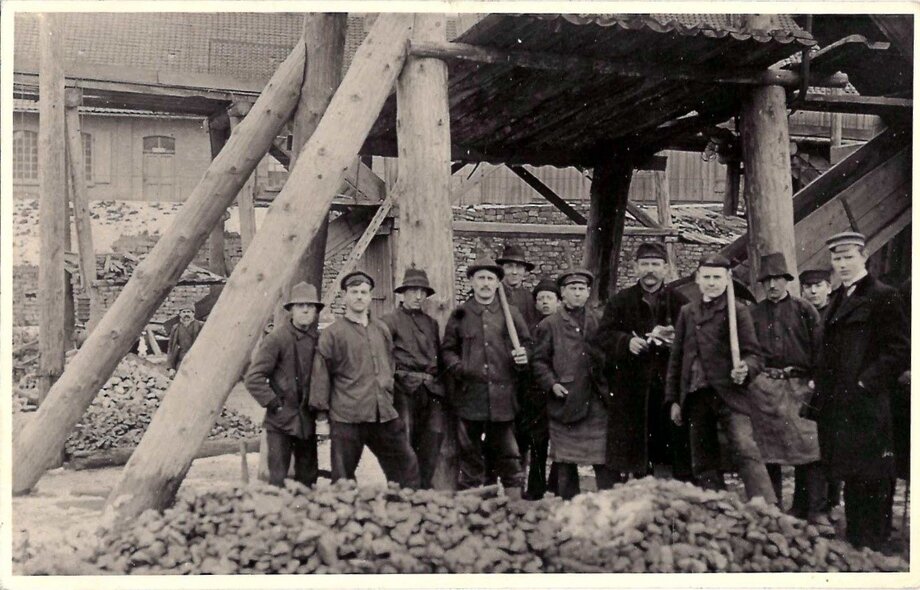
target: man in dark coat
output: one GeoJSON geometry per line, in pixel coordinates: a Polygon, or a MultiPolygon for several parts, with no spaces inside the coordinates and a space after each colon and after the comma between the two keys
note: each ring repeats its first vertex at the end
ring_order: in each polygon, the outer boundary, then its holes
{"type": "Polygon", "coordinates": [[[535,268],[534,264],[526,260],[523,250],[515,244],[506,244],[502,254],[496,261],[503,271],[504,275],[502,282],[509,303],[515,306],[521,314],[528,328],[532,333],[538,322],[543,318],[537,313],[534,298],[532,292],[524,286],[524,276],[535,268]]]}
{"type": "Polygon", "coordinates": [[[584,269],[572,269],[559,275],[558,281],[562,294],[563,304],[558,311],[541,322],[537,329],[533,365],[534,377],[541,389],[547,393],[547,408],[552,446],[552,456],[557,472],[557,494],[566,500],[580,492],[577,465],[593,465],[598,489],[609,489],[620,478],[607,465],[607,420],[606,399],[610,392],[604,373],[603,353],[593,346],[593,335],[597,328],[599,315],[595,310],[586,308],[594,275],[584,269]]]}
{"type": "Polygon", "coordinates": [[[450,402],[458,419],[457,436],[459,472],[458,487],[465,490],[485,484],[487,475],[485,448],[489,448],[493,467],[510,497],[520,500],[524,476],[514,432],[514,422],[518,407],[518,391],[523,373],[529,371],[528,348],[532,346],[529,330],[517,308],[508,306],[519,340],[520,348],[513,346],[497,291],[504,270],[492,260],[480,258],[468,267],[467,273],[473,288],[473,297],[452,312],[446,327],[442,348],[442,359],[454,382],[450,402]]]}
{"type": "Polygon", "coordinates": [[[892,437],[891,394],[897,387],[897,379],[909,365],[910,344],[905,327],[906,319],[896,290],[875,279],[866,271],[865,237],[855,232],[845,232],[827,239],[831,263],[842,284],[832,293],[830,307],[825,318],[822,354],[816,382],[816,394],[813,404],[818,424],[821,451],[831,479],[844,479],[844,499],[848,539],[853,545],[880,549],[885,539],[887,502],[894,470],[894,447],[892,437]]]}
{"type": "Polygon", "coordinates": [[[167,365],[170,375],[174,375],[182,361],[196,340],[204,324],[204,323],[194,318],[194,306],[189,305],[181,309],[179,315],[179,321],[173,328],[170,334],[168,345],[167,365]]]}
{"type": "Polygon", "coordinates": [[[403,281],[393,292],[402,295],[402,301],[394,312],[383,317],[382,321],[389,327],[394,343],[395,377],[394,403],[397,411],[405,423],[410,442],[418,459],[422,489],[429,489],[439,455],[444,431],[444,387],[440,380],[440,346],[439,327],[435,319],[425,313],[422,308],[422,302],[436,291],[431,287],[426,271],[414,268],[406,269],[403,281]]]}
{"type": "Polygon", "coordinates": [[[323,305],[319,300],[314,286],[301,282],[293,287],[283,307],[290,313],[290,320],[280,325],[263,338],[253,356],[245,377],[245,385],[252,396],[266,411],[263,426],[267,433],[269,484],[282,487],[293,456],[295,479],[305,485],[314,485],[318,476],[317,444],[314,414],[304,407],[309,396],[312,369],[318,336],[316,321],[323,305]]]}
{"type": "Polygon", "coordinates": [[[734,302],[741,361],[735,366],[731,355],[728,310],[726,291],[730,280],[730,262],[719,254],[703,256],[695,277],[703,297],[684,306],[678,317],[666,381],[666,402],[670,404],[671,419],[679,425],[685,420],[689,422],[691,453],[694,477],[700,486],[711,489],[723,489],[725,484],[720,469],[720,449],[716,427],[721,426],[726,435],[748,497],[762,496],[768,503],[776,503],[776,497],[754,437],[744,385],[756,376],[762,366],[759,346],[750,313],[742,304],[734,302]]]}
{"type": "Polygon", "coordinates": [[[688,429],[686,425],[678,427],[670,419],[669,408],[665,406],[664,389],[674,327],[681,308],[688,301],[679,293],[664,286],[669,268],[666,248],[661,242],[646,242],[639,246],[636,253],[637,284],[620,291],[607,302],[595,338],[597,347],[606,352],[608,378],[611,388],[609,405],[607,462],[614,471],[642,475],[652,472],[654,465],[667,466],[674,477],[684,480],[692,479],[688,429]]]}
{"type": "Polygon", "coordinates": [[[820,526],[831,526],[825,512],[827,483],[821,466],[816,423],[799,416],[802,405],[810,402],[813,391],[809,385],[813,378],[820,347],[820,316],[814,306],[788,293],[788,282],[793,279],[782,253],[770,253],[761,258],[759,281],[767,298],[751,307],[751,312],[763,354],[765,368],[749,386],[755,439],[766,462],[778,501],[782,507],[782,465],[795,465],[795,488],[792,507],[792,514],[820,526]]]}

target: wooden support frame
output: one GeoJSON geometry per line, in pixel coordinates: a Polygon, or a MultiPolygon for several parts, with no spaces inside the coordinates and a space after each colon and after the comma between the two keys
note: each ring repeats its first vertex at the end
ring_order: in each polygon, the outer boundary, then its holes
{"type": "Polygon", "coordinates": [[[618,157],[596,163],[592,179],[590,205],[584,251],[583,266],[594,273],[596,289],[592,289],[591,299],[595,304],[602,303],[615,293],[621,243],[625,227],[625,218],[629,189],[634,171],[632,162],[626,158],[618,157]]]}
{"type": "MultiPolygon", "coordinates": [[[[584,75],[599,74],[638,78],[653,78],[693,82],[732,84],[756,86],[774,85],[797,89],[801,83],[801,77],[797,72],[775,69],[734,68],[727,70],[695,66],[661,65],[652,65],[622,60],[596,59],[541,52],[511,51],[461,43],[447,43],[412,41],[409,46],[409,54],[418,57],[429,57],[447,60],[464,60],[478,63],[509,64],[524,68],[564,72],[568,75],[584,75]]],[[[849,81],[845,74],[835,74],[813,80],[812,85],[827,87],[845,87],[849,81]]]]}
{"type": "Polygon", "coordinates": [[[729,160],[726,165],[726,187],[723,199],[723,209],[722,214],[726,216],[736,216],[738,211],[741,182],[741,162],[737,160],[729,160]]]}
{"type": "MultiPolygon", "coordinates": [[[[243,253],[247,250],[254,236],[256,228],[254,205],[254,198],[255,184],[253,175],[250,175],[237,197],[238,212],[240,229],[241,249],[243,253]]],[[[252,106],[251,102],[242,101],[234,103],[228,111],[229,121],[231,133],[237,128],[243,119],[249,112],[252,106]]]]}
{"type": "MultiPolygon", "coordinates": [[[[455,234],[460,234],[482,236],[501,236],[508,239],[528,238],[565,239],[578,239],[585,238],[587,234],[587,225],[564,225],[488,222],[462,221],[453,221],[452,226],[455,234]]],[[[623,235],[628,236],[654,238],[677,238],[680,230],[669,228],[623,227],[623,235]]]]}
{"type": "Polygon", "coordinates": [[[584,216],[533,174],[521,165],[512,165],[507,167],[530,187],[561,211],[571,220],[580,225],[586,224],[587,220],[584,216]]]}

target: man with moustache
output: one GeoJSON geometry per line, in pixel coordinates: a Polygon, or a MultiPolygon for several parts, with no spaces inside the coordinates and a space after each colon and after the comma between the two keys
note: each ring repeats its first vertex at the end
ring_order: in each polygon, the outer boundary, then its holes
{"type": "Polygon", "coordinates": [[[769,477],[753,435],[745,386],[759,371],[762,365],[759,347],[750,313],[742,304],[735,302],[735,307],[741,362],[734,366],[730,349],[726,290],[731,279],[730,262],[721,255],[713,254],[702,257],[696,275],[696,281],[701,293],[701,300],[684,304],[678,317],[668,368],[666,384],[666,402],[670,404],[671,419],[677,426],[688,420],[693,474],[699,486],[709,489],[724,489],[725,485],[720,469],[720,451],[717,429],[720,425],[726,435],[748,497],[762,496],[768,503],[775,503],[776,499],[769,477]]]}
{"type": "Polygon", "coordinates": [[[181,308],[179,315],[179,322],[171,331],[168,344],[167,364],[169,376],[173,376],[184,358],[194,343],[205,323],[194,318],[195,309],[193,305],[188,305],[181,308]]]}
{"type": "Polygon", "coordinates": [[[542,319],[536,310],[533,294],[523,284],[526,274],[534,269],[535,265],[527,260],[522,249],[515,244],[506,244],[501,257],[495,260],[505,273],[502,282],[509,303],[519,310],[528,328],[532,333],[538,322],[542,319]]]}
{"type": "Polygon", "coordinates": [[[519,337],[520,347],[513,347],[497,290],[505,270],[494,261],[481,257],[467,268],[474,295],[452,313],[446,327],[442,348],[442,356],[446,369],[454,380],[450,402],[458,419],[457,430],[458,460],[458,487],[462,490],[484,485],[487,479],[486,454],[488,448],[491,465],[511,499],[521,499],[524,476],[514,432],[514,422],[518,407],[518,391],[523,377],[529,369],[528,349],[531,345],[530,331],[517,307],[509,306],[513,324],[519,337]]]}
{"type": "Polygon", "coordinates": [[[678,426],[671,422],[669,409],[665,404],[665,382],[675,323],[681,308],[688,301],[680,293],[665,286],[669,263],[665,245],[660,242],[644,242],[637,248],[635,266],[639,278],[636,284],[620,291],[607,302],[595,338],[597,347],[606,352],[607,375],[610,385],[607,461],[613,471],[641,476],[654,472],[654,466],[665,467],[673,477],[684,480],[692,479],[688,430],[686,425],[678,426]]]}
{"type": "Polygon", "coordinates": [[[394,407],[394,368],[392,336],[385,323],[369,317],[368,309],[374,282],[369,275],[360,270],[345,275],[340,284],[344,292],[345,313],[342,317],[324,329],[319,341],[315,358],[309,404],[313,411],[328,412],[330,427],[332,480],[355,479],[355,472],[364,448],[368,447],[378,460],[387,480],[411,488],[417,488],[420,483],[418,462],[408,439],[405,425],[394,407]]]}
{"type": "Polygon", "coordinates": [[[895,457],[892,432],[891,395],[897,388],[897,379],[909,366],[910,344],[906,329],[906,319],[896,290],[868,274],[866,267],[865,236],[856,232],[844,232],[827,239],[831,265],[842,283],[833,291],[825,318],[822,352],[816,379],[816,394],[810,412],[817,420],[821,451],[830,479],[844,479],[844,498],[847,540],[855,546],[880,550],[885,540],[888,516],[887,507],[895,464],[895,457]]]}

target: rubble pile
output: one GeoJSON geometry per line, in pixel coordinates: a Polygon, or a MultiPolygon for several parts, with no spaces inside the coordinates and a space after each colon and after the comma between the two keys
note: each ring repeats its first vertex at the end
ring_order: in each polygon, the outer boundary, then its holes
{"type": "Polygon", "coordinates": [[[35,547],[25,540],[15,548],[16,560],[26,574],[51,574],[72,571],[132,574],[341,573],[691,572],[810,571],[906,571],[907,564],[900,559],[855,549],[840,541],[824,538],[804,523],[760,503],[744,503],[727,492],[706,492],[687,484],[647,478],[566,502],[554,497],[535,502],[509,502],[505,496],[489,497],[467,492],[414,491],[391,486],[385,489],[357,488],[353,482],[322,483],[312,490],[290,481],[284,490],[259,483],[195,494],[181,493],[174,506],[162,512],[148,511],[124,527],[113,527],[62,536],[64,547],[35,547]]]}

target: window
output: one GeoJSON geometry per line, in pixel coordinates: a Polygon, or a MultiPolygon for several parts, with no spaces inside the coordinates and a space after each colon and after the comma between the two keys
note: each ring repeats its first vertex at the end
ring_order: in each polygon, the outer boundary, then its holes
{"type": "Polygon", "coordinates": [[[143,149],[144,153],[169,154],[175,154],[175,139],[167,136],[148,136],[143,139],[143,149]]]}
{"type": "Polygon", "coordinates": [[[13,174],[14,180],[25,181],[38,181],[38,163],[37,132],[22,130],[16,130],[13,135],[13,174]]]}
{"type": "Polygon", "coordinates": [[[167,136],[149,136],[143,138],[143,188],[144,198],[149,201],[175,201],[175,139],[167,136]]]}
{"type": "Polygon", "coordinates": [[[85,177],[85,181],[88,185],[93,183],[93,138],[91,134],[86,133],[82,133],[82,141],[85,177]]]}

